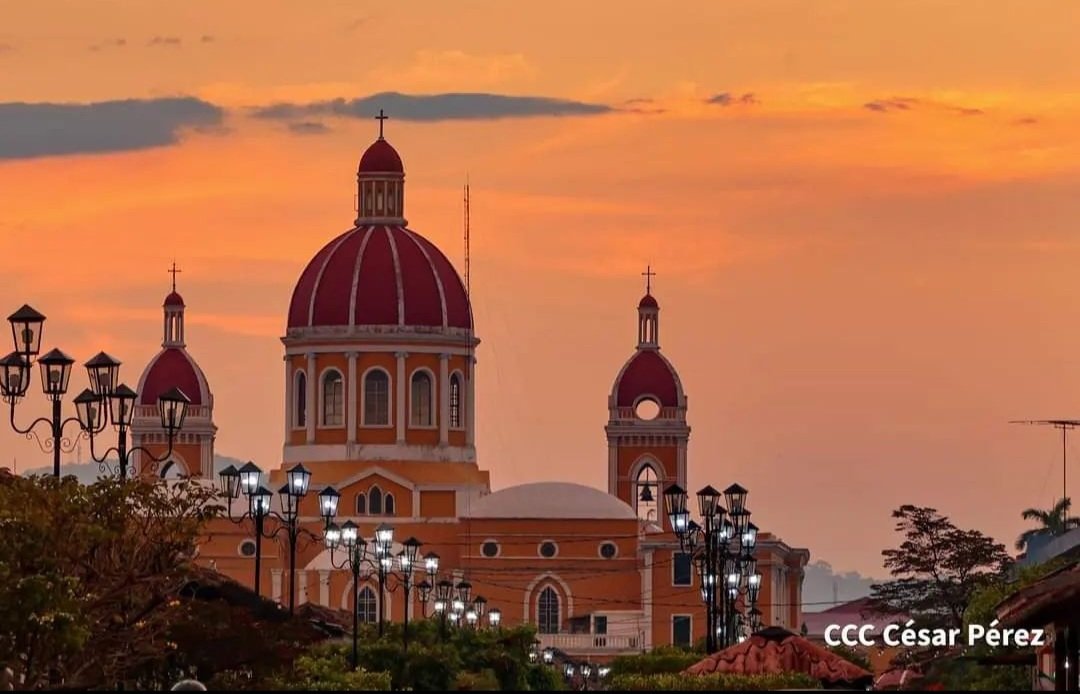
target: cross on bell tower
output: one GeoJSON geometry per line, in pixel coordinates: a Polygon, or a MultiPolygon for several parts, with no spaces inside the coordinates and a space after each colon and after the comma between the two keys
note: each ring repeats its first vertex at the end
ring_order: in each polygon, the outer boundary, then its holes
{"type": "Polygon", "coordinates": [[[390,118],[385,115],[383,109],[380,108],[379,115],[374,118],[379,121],[379,138],[380,140],[384,139],[384,121],[390,118]]]}
{"type": "Polygon", "coordinates": [[[646,293],[647,295],[651,294],[651,278],[657,276],[655,272],[651,271],[651,265],[648,265],[646,271],[640,274],[646,278],[646,293]]]}
{"type": "Polygon", "coordinates": [[[172,291],[175,292],[176,290],[176,276],[178,273],[182,273],[182,269],[178,268],[175,261],[173,261],[172,266],[167,270],[172,276],[172,291]]]}

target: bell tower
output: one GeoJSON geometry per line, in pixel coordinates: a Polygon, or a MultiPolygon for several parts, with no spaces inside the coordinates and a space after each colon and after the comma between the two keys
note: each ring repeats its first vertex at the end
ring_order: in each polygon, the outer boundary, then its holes
{"type": "Polygon", "coordinates": [[[660,351],[659,336],[659,304],[650,291],[653,274],[650,268],[643,274],[647,279],[646,293],[638,305],[638,342],[635,352],[625,363],[615,380],[608,402],[609,419],[605,428],[609,451],[609,493],[623,500],[636,510],[641,519],[653,523],[662,530],[670,530],[663,504],[663,490],[673,483],[686,488],[687,466],[687,449],[690,431],[687,421],[687,398],[676,370],[660,351]]]}

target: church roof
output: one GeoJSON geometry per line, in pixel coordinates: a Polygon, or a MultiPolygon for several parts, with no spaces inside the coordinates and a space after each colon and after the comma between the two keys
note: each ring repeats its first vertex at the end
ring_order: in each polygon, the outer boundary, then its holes
{"type": "Polygon", "coordinates": [[[418,233],[399,225],[364,225],[352,229],[337,237],[316,254],[303,272],[294,290],[289,311],[288,328],[334,326],[392,326],[434,328],[469,328],[471,324],[471,309],[464,285],[452,264],[437,247],[418,233]]]}
{"type": "Polygon", "coordinates": [[[200,368],[184,349],[176,347],[170,347],[164,349],[154,357],[142,375],[138,389],[140,397],[139,402],[144,405],[156,405],[161,394],[176,386],[189,398],[192,405],[209,404],[209,390],[206,378],[200,368]]]}
{"type": "Polygon", "coordinates": [[[510,487],[485,496],[473,504],[469,514],[470,518],[531,519],[637,519],[636,514],[630,506],[616,497],[595,488],[573,483],[559,482],[537,482],[510,487]]]}
{"type": "Polygon", "coordinates": [[[661,407],[674,407],[678,406],[680,388],[677,376],[671,364],[656,350],[648,349],[638,351],[625,366],[619,377],[616,388],[617,405],[621,407],[634,406],[638,398],[646,395],[655,398],[661,407]]]}
{"type": "Polygon", "coordinates": [[[370,173],[389,173],[404,174],[404,168],[400,156],[392,145],[381,137],[365,150],[361,158],[357,172],[361,174],[370,173]]]}

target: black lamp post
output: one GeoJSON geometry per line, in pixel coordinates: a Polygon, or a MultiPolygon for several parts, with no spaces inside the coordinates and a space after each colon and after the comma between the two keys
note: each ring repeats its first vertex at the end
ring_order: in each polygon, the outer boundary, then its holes
{"type": "Polygon", "coordinates": [[[127,435],[134,413],[136,393],[118,381],[120,362],[103,352],[85,363],[91,388],[82,391],[74,400],[77,416],[64,419],[62,415],[62,401],[68,390],[74,360],[56,348],[39,357],[45,317],[27,304],[9,316],[15,350],[0,360],[0,393],[9,404],[11,426],[17,433],[37,438],[36,428],[43,423],[48,428],[49,438],[44,441],[38,438],[39,445],[53,456],[53,475],[60,477],[60,453],[74,450],[75,440],[63,436],[68,424],[77,423],[81,429],[79,436],[90,437],[91,455],[99,464],[103,473],[107,471],[105,461],[110,453],[117,453],[120,478],[125,479],[129,456],[137,450],[156,463],[171,455],[176,434],[182,427],[189,400],[179,389],[173,388],[159,398],[158,407],[164,429],[168,435],[169,448],[164,458],[157,458],[144,448],[127,450],[127,435]],[[41,372],[42,390],[52,404],[51,416],[38,418],[26,428],[18,426],[15,417],[16,406],[28,391],[35,358],[41,372]],[[117,446],[108,450],[100,459],[93,450],[94,438],[105,430],[110,422],[118,429],[117,446]]]}
{"type": "MultiPolygon", "coordinates": [[[[255,575],[254,586],[256,594],[260,596],[261,566],[261,547],[263,538],[270,539],[283,532],[287,535],[289,553],[289,614],[295,614],[296,582],[296,551],[300,535],[305,534],[315,540],[320,539],[299,525],[299,505],[308,494],[311,474],[303,465],[298,463],[286,472],[287,482],[278,491],[281,512],[274,512],[271,507],[273,493],[260,484],[262,472],[253,462],[248,462],[238,470],[232,464],[219,473],[220,492],[228,501],[228,518],[239,525],[250,519],[255,523],[255,575]],[[232,503],[242,493],[248,498],[248,509],[238,517],[233,518],[232,503]],[[269,533],[265,529],[265,521],[269,517],[279,520],[279,526],[269,533]]],[[[339,494],[332,488],[328,487],[319,494],[320,513],[327,527],[336,513],[339,494]]]]}
{"type": "Polygon", "coordinates": [[[334,567],[339,569],[348,568],[352,574],[353,584],[353,598],[352,663],[355,670],[358,666],[358,627],[359,587],[362,568],[365,564],[365,559],[367,544],[359,534],[356,524],[348,520],[341,528],[332,523],[328,525],[324,535],[326,545],[331,551],[331,562],[334,567]],[[345,554],[340,564],[335,558],[335,552],[343,546],[345,554]]]}
{"type": "Polygon", "coordinates": [[[701,581],[701,596],[706,609],[706,649],[709,654],[736,643],[740,632],[748,629],[751,634],[761,630],[761,615],[757,603],[762,577],[758,574],[754,554],[758,529],[750,520],[751,513],[746,507],[747,490],[735,483],[723,491],[726,509],[718,503],[722,495],[709,485],[697,493],[702,526],[689,518],[686,491],[677,485],[672,485],[665,490],[664,495],[671,525],[679,540],[681,549],[697,565],[701,581]],[[743,610],[748,604],[749,609],[744,616],[743,610]]]}

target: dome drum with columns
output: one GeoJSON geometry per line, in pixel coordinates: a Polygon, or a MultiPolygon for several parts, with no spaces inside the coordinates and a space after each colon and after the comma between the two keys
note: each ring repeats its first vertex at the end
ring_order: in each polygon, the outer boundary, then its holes
{"type": "MultiPolygon", "coordinates": [[[[353,226],[324,245],[301,272],[288,309],[284,362],[285,393],[283,467],[271,471],[267,487],[277,490],[290,466],[300,462],[312,474],[309,494],[299,505],[301,522],[316,535],[323,531],[316,495],[330,485],[340,494],[336,523],[354,522],[368,540],[382,523],[393,525],[397,544],[412,535],[441,557],[439,579],[466,580],[502,614],[504,625],[533,624],[543,646],[597,662],[664,644],[690,645],[702,637],[705,626],[697,576],[668,526],[661,499],[664,484],[687,485],[688,400],[677,371],[659,348],[659,305],[651,291],[651,268],[645,296],[638,304],[637,347],[619,371],[607,396],[608,492],[572,481],[528,483],[492,491],[489,473],[476,464],[475,339],[470,299],[453,264],[435,245],[407,226],[404,214],[404,167],[397,151],[384,139],[381,116],[379,137],[362,155],[358,172],[358,215],[353,226]]],[[[417,591],[380,594],[377,582],[368,577],[356,588],[349,572],[336,569],[326,548],[315,543],[298,549],[295,580],[299,601],[356,611],[359,622],[374,622],[381,607],[389,620],[399,622],[406,611],[414,620],[426,612],[417,591]]],[[[762,532],[758,545],[763,574],[762,604],[768,623],[797,628],[801,613],[801,578],[807,555],[762,532]]],[[[199,557],[239,580],[252,583],[252,528],[215,520],[213,536],[199,557]]],[[[271,598],[287,602],[290,582],[288,555],[274,543],[263,543],[262,584],[271,598]]],[[[505,471],[517,461],[498,461],[505,471]]]]}

